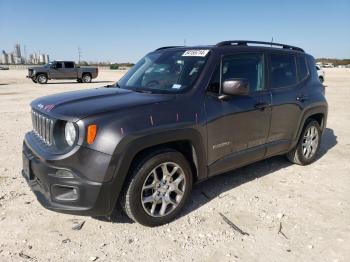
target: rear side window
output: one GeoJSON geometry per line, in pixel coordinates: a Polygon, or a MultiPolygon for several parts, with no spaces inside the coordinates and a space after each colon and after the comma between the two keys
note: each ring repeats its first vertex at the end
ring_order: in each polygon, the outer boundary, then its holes
{"type": "Polygon", "coordinates": [[[285,87],[296,84],[297,83],[296,64],[294,55],[288,54],[271,54],[270,59],[270,82],[271,88],[280,88],[285,87]]]}
{"type": "Polygon", "coordinates": [[[299,81],[302,81],[307,78],[309,74],[307,65],[306,60],[304,56],[299,55],[298,57],[297,55],[297,63],[298,69],[299,81]]]}
{"type": "Polygon", "coordinates": [[[74,68],[74,63],[72,62],[64,62],[65,68],[74,68]]]}
{"type": "Polygon", "coordinates": [[[255,53],[248,53],[244,54],[229,55],[222,60],[222,81],[234,78],[242,78],[248,80],[251,92],[260,91],[264,89],[264,58],[263,54],[255,53]]]}

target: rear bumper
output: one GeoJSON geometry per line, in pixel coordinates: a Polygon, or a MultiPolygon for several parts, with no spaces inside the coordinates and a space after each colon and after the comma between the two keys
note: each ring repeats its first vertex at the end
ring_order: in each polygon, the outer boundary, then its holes
{"type": "Polygon", "coordinates": [[[112,187],[110,182],[94,182],[80,175],[83,170],[75,170],[74,164],[69,167],[62,166],[62,162],[59,160],[48,163],[38,157],[24,142],[23,145],[23,163],[24,167],[22,171],[22,175],[28,184],[42,206],[53,211],[70,214],[92,216],[101,216],[108,215],[113,211],[115,203],[111,202],[112,187]]]}

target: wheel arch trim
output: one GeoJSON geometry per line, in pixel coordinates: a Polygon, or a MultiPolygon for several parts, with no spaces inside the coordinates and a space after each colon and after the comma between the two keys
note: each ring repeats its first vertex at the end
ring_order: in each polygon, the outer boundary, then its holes
{"type": "Polygon", "coordinates": [[[200,180],[207,178],[206,154],[205,144],[203,139],[199,132],[192,128],[186,128],[186,129],[156,132],[151,134],[145,135],[125,137],[124,139],[120,141],[113,154],[110,166],[114,169],[112,178],[110,182],[113,189],[110,198],[111,209],[114,207],[118,200],[121,191],[124,185],[133,161],[137,155],[139,153],[145,150],[153,148],[153,147],[158,148],[161,146],[165,146],[170,143],[185,141],[190,142],[195,151],[197,162],[196,169],[197,167],[197,179],[200,180]]]}

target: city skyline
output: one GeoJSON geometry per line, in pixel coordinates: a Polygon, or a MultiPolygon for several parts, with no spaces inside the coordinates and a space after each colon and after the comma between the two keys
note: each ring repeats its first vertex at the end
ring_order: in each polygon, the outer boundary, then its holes
{"type": "Polygon", "coordinates": [[[27,57],[25,45],[23,48],[23,53],[22,51],[20,43],[16,43],[12,52],[7,52],[3,49],[2,48],[0,59],[0,64],[10,65],[13,64],[19,65],[20,64],[45,64],[49,62],[50,61],[49,56],[48,54],[43,53],[39,52],[41,51],[30,53],[27,57]]]}

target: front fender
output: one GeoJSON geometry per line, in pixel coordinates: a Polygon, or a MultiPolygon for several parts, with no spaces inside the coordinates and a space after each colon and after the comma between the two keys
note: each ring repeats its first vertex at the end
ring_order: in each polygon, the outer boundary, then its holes
{"type": "Polygon", "coordinates": [[[112,156],[112,160],[110,166],[114,168],[114,173],[111,181],[114,194],[111,197],[111,203],[116,203],[127,176],[133,160],[138,153],[148,148],[178,141],[189,141],[195,149],[198,163],[198,180],[203,179],[207,177],[206,154],[206,150],[204,145],[203,137],[200,131],[194,127],[190,128],[178,129],[177,130],[157,131],[147,134],[127,136],[120,141],[112,156]]]}

